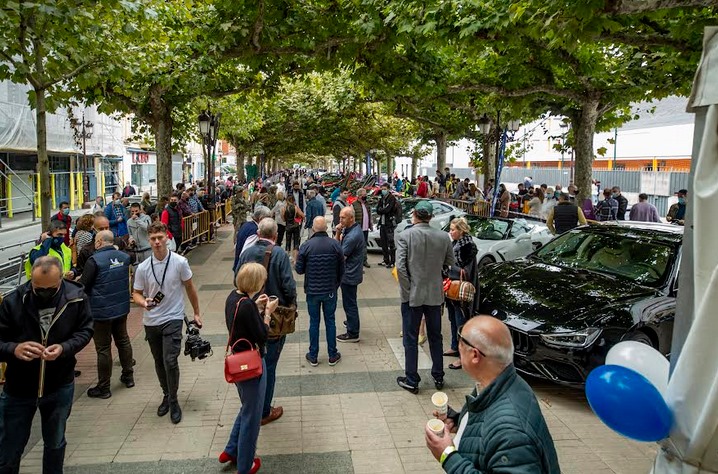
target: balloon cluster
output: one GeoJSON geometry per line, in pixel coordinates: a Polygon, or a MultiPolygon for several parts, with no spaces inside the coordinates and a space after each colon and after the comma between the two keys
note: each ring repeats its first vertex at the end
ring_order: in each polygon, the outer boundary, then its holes
{"type": "Polygon", "coordinates": [[[659,351],[645,344],[634,341],[623,341],[612,347],[606,356],[606,365],[600,366],[591,371],[586,381],[585,390],[587,398],[592,409],[602,422],[621,435],[640,441],[657,441],[668,437],[673,421],[673,415],[664,398],[668,386],[669,362],[659,351]]]}

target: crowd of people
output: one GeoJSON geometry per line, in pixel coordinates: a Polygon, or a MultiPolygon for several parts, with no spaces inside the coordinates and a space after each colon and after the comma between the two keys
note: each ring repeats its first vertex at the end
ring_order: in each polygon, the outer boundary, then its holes
{"type": "MultiPolygon", "coordinates": [[[[210,210],[221,213],[230,199],[233,225],[235,289],[226,298],[225,317],[230,346],[241,352],[239,340],[247,340],[262,355],[262,375],[235,383],[242,405],[219,461],[236,463],[239,473],[256,473],[262,463],[255,453],[260,427],[283,417],[284,407],[273,405],[277,368],[288,332],[276,332],[277,314],[297,314],[296,274],[303,275],[309,322],[309,346],[304,358],[313,367],[325,360],[331,367],[341,362],[340,344],[361,342],[361,320],[357,291],[367,276],[367,234],[378,224],[383,257],[379,265],[394,270],[398,281],[405,371],[395,382],[410,393],[419,393],[418,346],[428,339],[433,387],[443,389],[445,369],[463,369],[477,384],[462,410],[435,415],[445,423],[445,437],[426,429],[426,445],[448,472],[472,468],[482,471],[519,469],[523,472],[559,472],[554,446],[531,389],[517,376],[512,364],[513,346],[508,329],[496,319],[479,315],[478,294],[449,299],[447,289],[453,282],[468,283],[478,292],[477,250],[465,218],[452,219],[448,236],[430,225],[435,212],[430,201],[417,202],[409,226],[396,235],[395,231],[403,212],[395,191],[399,188],[420,197],[445,195],[458,199],[481,199],[494,195],[492,179],[481,190],[467,180],[459,180],[447,169],[437,172],[433,182],[424,176],[412,183],[397,177],[381,184],[375,207],[367,202],[366,190],[359,188],[351,205],[345,180],[328,198],[320,177],[289,169],[267,178],[240,182],[232,178],[216,183],[212,199],[202,184],[183,186],[154,203],[146,193],[141,202],[127,202],[136,192],[129,183],[106,204],[98,197],[89,212],[72,221],[65,201],[25,263],[27,281],[0,304],[0,361],[7,363],[6,384],[0,399],[0,472],[17,472],[36,408],[41,411],[47,472],[62,472],[65,446],[64,430],[74,397],[75,355],[93,339],[97,356],[97,384],[86,392],[90,398],[111,398],[112,342],[118,349],[121,369],[120,382],[128,389],[135,387],[133,349],[126,327],[131,301],[143,309],[143,324],[162,395],[156,415],[170,415],[171,423],[181,423],[179,356],[185,319],[185,293],[190,303],[195,327],[203,325],[189,261],[182,255],[200,242],[183,234],[184,217],[210,210]],[[450,347],[444,350],[441,326],[445,308],[451,328],[450,347]],[[337,334],[335,317],[340,291],[345,317],[343,333],[337,334]],[[322,317],[328,341],[326,359],[318,352],[322,317]],[[487,429],[495,430],[489,440],[481,434],[487,429]],[[2,425],[18,427],[12,436],[2,425]]],[[[556,201],[545,214],[549,229],[557,234],[590,220],[625,219],[627,201],[618,187],[604,190],[605,199],[589,207],[576,203],[576,188],[537,186],[521,182],[518,195],[531,214],[543,214],[546,201],[556,201]]],[[[659,216],[643,194],[630,211],[630,219],[651,221],[659,216]]],[[[680,190],[678,203],[670,208],[668,221],[683,224],[687,191],[680,190]]],[[[507,212],[511,196],[503,183],[497,189],[497,213],[507,212]]]]}

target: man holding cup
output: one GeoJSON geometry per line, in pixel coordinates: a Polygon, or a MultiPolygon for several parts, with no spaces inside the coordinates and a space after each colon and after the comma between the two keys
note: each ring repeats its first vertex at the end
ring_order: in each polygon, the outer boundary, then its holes
{"type": "Polygon", "coordinates": [[[434,413],[435,417],[444,423],[443,433],[439,432],[440,424],[429,421],[426,428],[426,445],[447,473],[469,472],[476,470],[481,472],[542,473],[561,473],[554,445],[534,393],[525,381],[518,376],[513,365],[513,344],[509,329],[500,321],[490,316],[478,316],[470,320],[458,330],[459,352],[463,370],[475,381],[476,387],[469,396],[461,411],[457,412],[448,407],[447,413],[442,414],[438,402],[444,401],[431,397],[437,409],[434,413]],[[449,433],[456,433],[453,441],[449,433]]]}

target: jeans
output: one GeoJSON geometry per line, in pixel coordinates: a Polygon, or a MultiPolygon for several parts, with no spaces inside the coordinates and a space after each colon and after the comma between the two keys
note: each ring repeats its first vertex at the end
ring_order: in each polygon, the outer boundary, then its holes
{"type": "Polygon", "coordinates": [[[18,474],[22,455],[31,433],[32,421],[38,407],[41,415],[42,434],[44,446],[43,459],[43,474],[61,474],[63,470],[66,443],[65,434],[66,422],[70,415],[74,392],[74,383],[70,383],[49,394],[45,394],[42,398],[30,397],[32,398],[15,397],[3,392],[0,396],[0,474],[18,474]]]}
{"type": "Polygon", "coordinates": [[[457,334],[458,328],[464,324],[469,319],[468,315],[469,315],[468,303],[450,300],[447,298],[446,303],[451,330],[451,350],[458,351],[458,341],[457,334]]]}
{"type": "Polygon", "coordinates": [[[260,429],[261,415],[267,380],[266,373],[266,361],[263,360],[263,374],[258,378],[236,383],[237,388],[241,402],[241,408],[236,418],[224,451],[236,457],[237,461],[237,473],[242,474],[249,473],[255,456],[258,436],[260,429]]]}
{"type": "Polygon", "coordinates": [[[360,323],[357,299],[357,293],[358,285],[351,285],[342,283],[341,288],[343,300],[343,307],[347,320],[347,332],[350,336],[357,337],[359,336],[360,328],[360,323]]]}
{"type": "Polygon", "coordinates": [[[112,372],[112,354],[111,347],[113,338],[118,351],[122,369],[122,377],[132,377],[134,370],[132,365],[133,357],[133,353],[130,338],[127,331],[127,315],[110,320],[93,321],[94,333],[93,337],[97,354],[98,383],[97,387],[109,390],[112,372]]]}
{"type": "Polygon", "coordinates": [[[380,243],[382,248],[384,263],[387,264],[395,264],[395,255],[396,253],[394,235],[394,227],[387,225],[381,225],[380,230],[380,243]]]}
{"type": "Polygon", "coordinates": [[[180,374],[178,360],[181,348],[182,336],[183,320],[173,320],[159,326],[145,326],[146,338],[149,344],[152,355],[155,362],[155,370],[164,395],[168,398],[171,403],[177,402],[177,394],[180,374]]]}
{"type": "Polygon", "coordinates": [[[273,398],[276,379],[276,370],[281,353],[286,340],[286,336],[282,336],[276,339],[268,339],[266,345],[266,352],[264,360],[266,365],[266,390],[263,403],[262,418],[269,416],[271,408],[271,403],[273,398]]]}
{"type": "Polygon", "coordinates": [[[313,358],[317,358],[319,349],[319,325],[321,317],[321,308],[323,308],[329,357],[335,357],[337,353],[335,314],[337,303],[337,293],[317,295],[307,295],[307,303],[310,320],[309,334],[310,340],[309,355],[313,358]]]}
{"type": "Polygon", "coordinates": [[[444,375],[443,364],[443,348],[441,332],[441,306],[432,306],[426,305],[415,307],[410,307],[408,302],[401,304],[403,339],[403,343],[405,351],[405,373],[409,383],[417,387],[421,379],[418,373],[418,338],[422,315],[425,319],[427,334],[432,362],[431,374],[435,380],[443,380],[444,375]]]}

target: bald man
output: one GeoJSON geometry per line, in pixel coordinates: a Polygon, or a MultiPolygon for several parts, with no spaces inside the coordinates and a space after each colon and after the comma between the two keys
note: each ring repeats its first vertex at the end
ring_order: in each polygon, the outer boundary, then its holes
{"type": "Polygon", "coordinates": [[[113,338],[117,348],[122,368],[121,382],[128,388],[134,387],[133,370],[133,354],[130,340],[127,330],[127,318],[130,308],[129,276],[130,258],[126,253],[118,250],[114,246],[114,236],[112,231],[104,230],[97,233],[94,243],[96,251],[87,261],[80,281],[85,286],[85,290],[90,299],[94,331],[93,337],[97,354],[98,384],[87,391],[88,397],[106,399],[111,397],[110,385],[113,365],[111,347],[113,338]]]}
{"type": "Polygon", "coordinates": [[[308,312],[310,317],[309,334],[309,350],[305,356],[310,365],[318,366],[319,336],[319,326],[322,309],[324,314],[328,351],[328,362],[330,366],[336,365],[341,359],[341,355],[337,349],[335,317],[337,302],[337,288],[342,280],[345,269],[344,255],[340,243],[328,236],[326,219],[318,215],[313,222],[314,235],[302,244],[299,250],[295,267],[298,274],[306,274],[304,281],[308,312]]]}
{"type": "Polygon", "coordinates": [[[0,400],[0,441],[0,473],[19,473],[22,455],[30,436],[34,414],[40,410],[43,441],[43,473],[62,472],[66,448],[65,427],[73,404],[75,355],[89,343],[93,332],[88,299],[80,283],[63,279],[63,269],[59,259],[45,255],[35,260],[31,269],[31,280],[11,292],[0,304],[0,361],[7,363],[6,380],[0,400]]]}
{"type": "Polygon", "coordinates": [[[363,282],[363,264],[366,254],[366,244],[361,226],[355,219],[355,211],[353,207],[345,207],[340,212],[340,223],[336,227],[337,232],[336,237],[341,243],[345,261],[345,270],[341,284],[343,300],[343,307],[347,319],[345,324],[347,329],[346,333],[337,336],[337,341],[345,343],[355,343],[359,342],[360,323],[357,298],[358,285],[363,282]]]}
{"type": "Polygon", "coordinates": [[[460,413],[449,408],[447,414],[433,413],[446,424],[444,434],[441,438],[426,428],[426,445],[447,473],[470,472],[538,473],[559,474],[560,470],[554,444],[532,389],[517,374],[513,365],[513,344],[509,329],[499,319],[483,315],[471,319],[458,330],[459,350],[463,370],[475,381],[476,387],[468,397],[460,413]],[[449,433],[456,433],[453,441],[449,433]]]}

